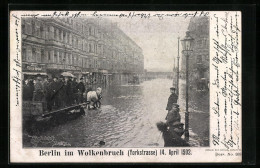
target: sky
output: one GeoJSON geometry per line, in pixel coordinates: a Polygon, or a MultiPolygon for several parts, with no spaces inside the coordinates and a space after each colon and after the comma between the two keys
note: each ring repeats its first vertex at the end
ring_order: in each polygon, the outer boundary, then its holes
{"type": "MultiPolygon", "coordinates": [[[[175,63],[177,67],[178,43],[178,37],[179,35],[181,40],[184,37],[187,30],[190,18],[176,17],[178,18],[164,18],[162,21],[157,18],[144,19],[123,19],[113,20],[113,22],[117,22],[118,27],[127,35],[134,41],[143,49],[144,61],[144,67],[147,71],[151,71],[170,72],[173,70],[174,59],[175,57],[175,63]]],[[[181,51],[182,49],[180,41],[180,55],[181,57],[181,51]]]]}

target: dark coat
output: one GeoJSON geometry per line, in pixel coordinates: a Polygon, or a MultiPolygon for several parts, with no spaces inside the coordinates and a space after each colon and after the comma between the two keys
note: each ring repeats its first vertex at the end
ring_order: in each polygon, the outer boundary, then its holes
{"type": "Polygon", "coordinates": [[[72,89],[73,93],[77,93],[77,87],[78,83],[74,80],[72,82],[71,80],[72,89]]]}
{"type": "Polygon", "coordinates": [[[184,147],[191,146],[188,143],[175,133],[172,131],[168,130],[164,132],[163,131],[163,135],[164,143],[165,141],[164,147],[184,147]]]}
{"type": "Polygon", "coordinates": [[[34,99],[36,101],[42,101],[44,97],[44,93],[42,92],[44,92],[42,83],[39,81],[35,83],[34,90],[35,94],[34,99]]]}
{"type": "Polygon", "coordinates": [[[58,81],[56,82],[52,81],[54,82],[51,82],[49,89],[50,97],[52,99],[58,95],[59,86],[59,82],[58,81]]]}
{"type": "Polygon", "coordinates": [[[78,82],[77,89],[80,93],[84,93],[85,91],[85,86],[83,82],[80,82],[79,84],[78,82]]]}
{"type": "Polygon", "coordinates": [[[177,103],[178,97],[178,95],[174,93],[172,93],[168,99],[168,101],[167,105],[166,110],[171,110],[172,108],[173,103],[177,103]]]}
{"type": "Polygon", "coordinates": [[[33,90],[34,90],[32,86],[28,83],[29,84],[24,84],[23,87],[23,100],[28,101],[32,101],[33,95],[33,90]]]}

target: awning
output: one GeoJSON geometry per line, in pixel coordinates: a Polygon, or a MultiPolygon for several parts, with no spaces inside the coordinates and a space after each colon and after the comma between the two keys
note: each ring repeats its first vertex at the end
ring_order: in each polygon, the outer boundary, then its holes
{"type": "Polygon", "coordinates": [[[22,72],[23,75],[46,75],[47,77],[47,73],[43,72],[22,72]]]}

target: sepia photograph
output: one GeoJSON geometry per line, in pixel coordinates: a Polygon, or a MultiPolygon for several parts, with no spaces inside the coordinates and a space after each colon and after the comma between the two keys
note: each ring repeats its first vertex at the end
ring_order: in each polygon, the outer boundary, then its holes
{"type": "MultiPolygon", "coordinates": [[[[209,70],[209,16],[180,18],[129,19],[97,17],[76,18],[64,17],[25,17],[21,16],[22,92],[22,140],[23,148],[53,147],[90,147],[113,148],[136,147],[150,148],[157,147],[209,147],[209,94],[210,88],[209,83],[210,79],[209,70]]],[[[67,15],[63,12],[55,15],[67,15]]]]}
{"type": "Polygon", "coordinates": [[[56,11],[28,11],[10,11],[10,65],[10,162],[15,163],[207,163],[212,162],[238,163],[242,161],[242,91],[241,18],[241,11],[56,11]]]}

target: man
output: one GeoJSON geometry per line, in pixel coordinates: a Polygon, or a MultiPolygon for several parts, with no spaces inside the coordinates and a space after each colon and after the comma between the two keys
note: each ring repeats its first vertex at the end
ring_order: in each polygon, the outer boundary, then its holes
{"type": "Polygon", "coordinates": [[[49,106],[50,109],[49,110],[53,109],[52,108],[52,106],[58,107],[59,106],[58,93],[59,85],[58,80],[56,76],[55,77],[54,75],[53,80],[50,85],[50,96],[51,106],[49,106]]]}
{"type": "Polygon", "coordinates": [[[64,87],[65,91],[65,102],[66,106],[70,106],[72,104],[73,96],[72,98],[73,94],[72,87],[72,82],[70,78],[71,77],[65,77],[64,87]]]}
{"type": "Polygon", "coordinates": [[[35,96],[34,97],[34,101],[42,101],[44,97],[43,89],[42,80],[41,82],[41,77],[37,77],[34,81],[34,92],[35,96]]]}
{"type": "Polygon", "coordinates": [[[26,101],[32,101],[33,95],[33,87],[30,85],[29,80],[30,79],[26,79],[24,84],[23,87],[23,100],[26,101]]]}
{"type": "Polygon", "coordinates": [[[46,76],[45,78],[44,76],[43,85],[43,90],[45,101],[47,101],[48,97],[48,93],[47,95],[48,91],[48,88],[50,83],[49,82],[48,76],[46,76]]]}
{"type": "Polygon", "coordinates": [[[65,100],[66,102],[66,89],[64,83],[65,85],[65,81],[64,76],[60,75],[58,82],[58,91],[57,89],[58,93],[57,93],[58,95],[59,107],[65,107],[66,103],[65,100]]]}
{"type": "Polygon", "coordinates": [[[170,111],[172,109],[172,105],[175,103],[177,103],[178,97],[178,96],[175,92],[175,88],[173,87],[170,88],[171,95],[169,96],[167,105],[166,110],[170,111]]]}
{"type": "Polygon", "coordinates": [[[72,93],[73,91],[72,98],[72,102],[73,104],[77,103],[77,87],[78,83],[76,77],[74,77],[71,83],[72,85],[72,93]]]}
{"type": "Polygon", "coordinates": [[[78,95],[79,97],[78,98],[78,102],[81,103],[83,102],[83,94],[85,91],[85,86],[83,81],[85,81],[82,79],[85,79],[81,77],[80,80],[80,81],[77,86],[78,95]]]}

